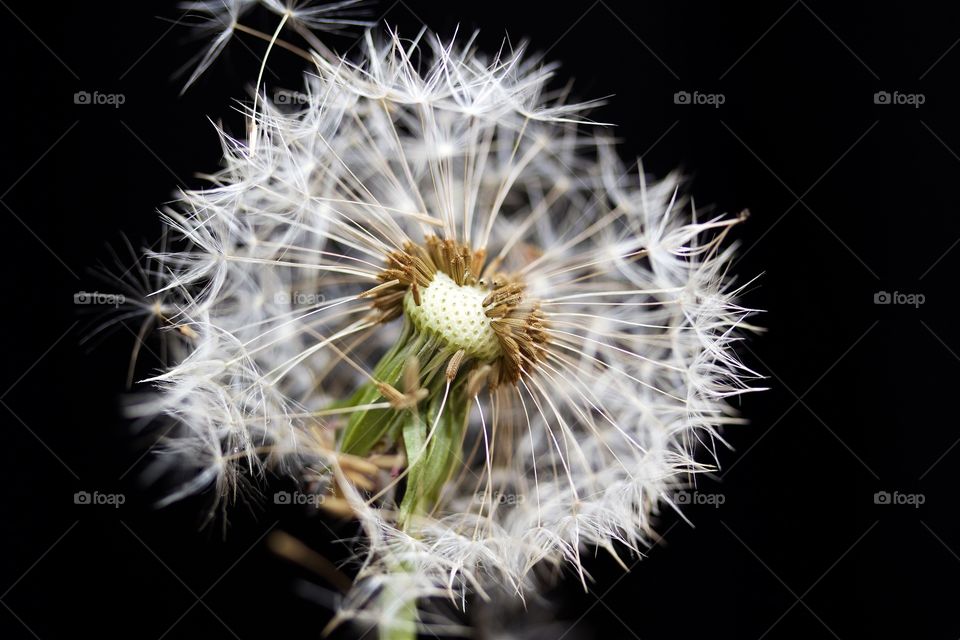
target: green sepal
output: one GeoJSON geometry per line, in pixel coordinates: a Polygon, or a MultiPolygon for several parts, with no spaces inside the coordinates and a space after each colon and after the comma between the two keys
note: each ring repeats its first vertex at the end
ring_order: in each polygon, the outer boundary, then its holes
{"type": "MultiPolygon", "coordinates": [[[[389,409],[367,409],[351,413],[340,439],[340,451],[351,455],[364,456],[388,434],[397,421],[399,412],[389,409]]],[[[423,345],[423,339],[410,339],[412,333],[409,324],[405,322],[400,338],[390,351],[381,358],[372,374],[375,380],[393,385],[399,381],[405,364],[409,356],[416,353],[423,345]]],[[[375,403],[383,396],[372,381],[360,387],[346,402],[345,406],[357,406],[375,403]]]]}
{"type": "Polygon", "coordinates": [[[401,502],[398,522],[403,529],[409,524],[412,516],[427,513],[438,500],[444,486],[461,456],[461,444],[466,423],[468,404],[462,397],[460,384],[451,389],[442,413],[437,419],[443,400],[443,393],[433,393],[429,403],[426,419],[418,415],[410,415],[403,427],[403,435],[408,461],[408,473],[405,493],[401,502]],[[435,430],[431,438],[428,431],[431,427],[435,430]]]}

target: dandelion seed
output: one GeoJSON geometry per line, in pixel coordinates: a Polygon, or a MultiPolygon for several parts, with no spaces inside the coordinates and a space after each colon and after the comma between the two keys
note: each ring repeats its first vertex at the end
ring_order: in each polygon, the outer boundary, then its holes
{"type": "MultiPolygon", "coordinates": [[[[520,596],[537,587],[531,569],[542,563],[569,563],[583,576],[581,549],[622,545],[637,551],[654,540],[652,514],[672,493],[712,466],[694,458],[698,448],[711,451],[719,428],[738,420],[728,400],[747,391],[756,374],[738,362],[733,347],[752,312],[736,303],[742,290],[726,272],[733,254],[724,237],[741,218],[701,219],[679,195],[676,175],[657,183],[621,164],[608,137],[585,114],[595,103],[567,104],[547,91],[554,67],[534,65],[520,48],[490,57],[424,32],[411,42],[392,34],[380,45],[368,32],[361,57],[351,62],[316,53],[297,108],[260,101],[249,113],[254,139],[236,142],[221,131],[226,163],[207,188],[185,192],[164,216],[181,247],[156,253],[169,317],[189,331],[191,351],[151,381],[158,391],[137,412],[172,416],[179,425],[162,446],[162,461],[194,474],[169,500],[211,487],[228,503],[267,466],[292,475],[308,487],[322,487],[321,507],[362,524],[361,568],[335,619],[377,622],[385,638],[411,637],[416,627],[450,630],[429,608],[437,597],[466,607],[469,597],[504,591],[520,596]]],[[[324,26],[323,11],[265,2],[301,28],[324,26]]],[[[218,9],[233,25],[249,3],[229,3],[218,9]]]]}

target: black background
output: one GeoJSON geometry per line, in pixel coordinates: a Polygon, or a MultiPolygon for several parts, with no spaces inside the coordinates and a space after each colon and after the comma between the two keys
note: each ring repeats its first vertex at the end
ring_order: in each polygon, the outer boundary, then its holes
{"type": "MultiPolygon", "coordinates": [[[[481,28],[484,48],[495,49],[506,32],[562,64],[561,78],[573,77],[577,97],[615,96],[595,117],[616,124],[626,158],[642,156],[646,170],[660,176],[679,166],[694,178],[689,190],[701,206],[754,215],[735,233],[744,246],[736,270],[743,276],[764,275],[744,302],[769,311],[759,320],[769,331],[746,344],[742,357],[770,377],[771,390],[742,401],[751,424],[725,432],[735,450],[722,454],[723,470],[700,490],[724,496],[722,506],[692,505],[684,510],[696,528],[667,513],[659,524],[667,539],[627,575],[602,553],[587,562],[595,580],[586,594],[572,576],[554,593],[562,626],[530,637],[603,638],[763,638],[956,637],[960,531],[952,472],[960,460],[955,406],[960,344],[952,311],[960,253],[955,183],[960,172],[959,14],[946,3],[799,2],[512,2],[436,3],[406,0],[370,9],[410,37],[423,23],[445,35],[481,28]],[[922,307],[873,304],[878,291],[924,294],[922,307]],[[677,91],[724,95],[722,106],[674,104],[677,91]],[[875,104],[877,91],[924,95],[922,106],[875,104]],[[875,504],[880,491],[923,497],[922,506],[875,504]]],[[[161,231],[155,210],[179,184],[197,185],[194,173],[216,169],[220,150],[208,116],[243,131],[230,100],[246,96],[265,45],[242,36],[184,97],[172,73],[198,51],[173,4],[129,2],[53,3],[3,1],[0,12],[3,29],[3,171],[0,186],[3,268],[2,480],[0,626],[3,638],[65,638],[77,633],[129,638],[318,637],[329,615],[308,573],[273,557],[260,541],[270,528],[292,531],[335,557],[324,522],[275,505],[234,509],[225,538],[220,527],[199,528],[202,498],[156,513],[136,482],[137,446],[116,414],[133,334],[122,327],[94,347],[80,344],[87,323],[72,294],[103,286],[87,272],[128,235],[138,247],[151,244],[161,231]],[[125,493],[128,502],[118,509],[72,503],[80,490],[125,493]],[[124,94],[122,107],[74,104],[76,91],[124,94]]],[[[276,51],[266,82],[295,89],[300,61],[276,51]]],[[[326,38],[333,48],[346,51],[357,35],[326,38]]]]}

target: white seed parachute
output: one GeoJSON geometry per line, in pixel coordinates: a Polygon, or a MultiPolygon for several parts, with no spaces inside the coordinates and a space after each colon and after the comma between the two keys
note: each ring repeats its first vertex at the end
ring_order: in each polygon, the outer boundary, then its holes
{"type": "MultiPolygon", "coordinates": [[[[355,518],[365,533],[355,549],[361,568],[336,617],[374,622],[402,637],[406,625],[446,627],[426,612],[430,599],[447,598],[463,608],[470,597],[504,589],[519,596],[536,587],[535,566],[570,564],[583,575],[580,551],[592,547],[640,551],[653,540],[652,517],[694,474],[712,469],[720,427],[740,421],[728,400],[748,390],[756,374],[740,363],[733,349],[753,312],[736,302],[743,289],[727,272],[734,248],[724,239],[741,217],[700,217],[678,190],[678,175],[656,181],[621,161],[606,128],[586,116],[597,103],[570,103],[549,85],[556,68],[526,56],[521,46],[484,57],[470,39],[458,44],[423,31],[412,40],[366,33],[360,55],[340,60],[310,35],[308,50],[287,46],[309,59],[302,87],[279,105],[262,86],[247,113],[250,138],[238,141],[220,130],[225,166],[203,188],[184,192],[163,214],[174,248],[150,254],[165,323],[180,346],[170,368],[148,381],[156,391],[133,408],[136,415],[172,417],[174,427],[158,447],[158,459],[191,479],[170,493],[169,502],[210,487],[227,503],[269,469],[293,475],[330,513],[355,518]],[[378,417],[392,423],[372,438],[357,431],[378,417]],[[487,309],[480,320],[443,319],[487,309]],[[431,264],[422,274],[407,264],[423,258],[431,264]],[[474,287],[461,300],[459,286],[474,287]]],[[[207,69],[250,2],[194,4],[221,22],[222,33],[197,71],[207,69]]],[[[322,8],[266,3],[300,34],[325,25],[322,8]]]]}

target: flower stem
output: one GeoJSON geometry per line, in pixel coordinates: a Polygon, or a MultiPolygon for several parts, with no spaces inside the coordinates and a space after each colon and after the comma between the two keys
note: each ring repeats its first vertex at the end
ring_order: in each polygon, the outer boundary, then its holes
{"type": "Polygon", "coordinates": [[[390,599],[383,608],[388,611],[396,611],[395,617],[386,624],[380,624],[378,632],[379,640],[417,640],[417,609],[416,600],[396,591],[388,587],[380,597],[390,599]],[[392,599],[404,599],[398,608],[392,599]]]}
{"type": "MultiPolygon", "coordinates": [[[[465,383],[470,366],[462,366],[462,349],[449,345],[442,336],[419,330],[405,315],[399,340],[380,360],[372,373],[372,380],[359,388],[350,399],[337,408],[359,407],[350,414],[338,446],[342,453],[364,456],[381,445],[406,451],[406,480],[397,515],[397,526],[416,538],[417,517],[430,513],[439,499],[444,486],[461,459],[462,442],[470,405],[465,383]],[[397,404],[386,407],[374,407],[383,397],[382,384],[397,386],[411,362],[416,373],[415,383],[423,395],[417,396],[412,405],[397,404]],[[453,369],[448,366],[458,352],[453,369]]],[[[415,640],[418,616],[417,599],[389,584],[378,597],[388,618],[379,628],[379,640],[415,640]]],[[[393,572],[400,574],[409,571],[409,567],[397,566],[393,572]]]]}

